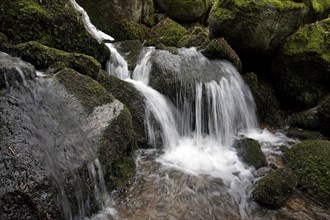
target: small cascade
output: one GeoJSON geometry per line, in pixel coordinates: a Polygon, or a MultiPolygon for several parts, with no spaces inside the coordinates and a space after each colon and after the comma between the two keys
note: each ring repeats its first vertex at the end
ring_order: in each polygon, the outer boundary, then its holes
{"type": "Polygon", "coordinates": [[[150,74],[151,68],[151,64],[150,60],[152,53],[155,49],[156,48],[150,47],[148,49],[147,47],[144,51],[145,54],[141,60],[137,65],[134,70],[132,75],[132,79],[136,81],[139,81],[146,85],[149,85],[150,74]]]}

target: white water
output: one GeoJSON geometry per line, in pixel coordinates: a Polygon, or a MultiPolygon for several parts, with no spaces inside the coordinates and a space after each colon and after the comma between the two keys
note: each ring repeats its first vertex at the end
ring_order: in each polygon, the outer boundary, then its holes
{"type": "MultiPolygon", "coordinates": [[[[232,196],[232,202],[239,207],[239,213],[242,218],[248,218],[250,209],[247,199],[247,189],[253,178],[251,170],[242,163],[237,156],[235,150],[231,148],[233,140],[240,134],[260,139],[265,133],[255,132],[257,124],[253,97],[240,76],[233,66],[227,62],[218,61],[212,68],[212,74],[217,74],[217,69],[223,77],[217,81],[195,82],[193,97],[183,97],[175,106],[161,94],[149,86],[151,64],[150,60],[154,53],[154,49],[149,49],[136,67],[131,78],[127,63],[111,44],[106,44],[111,50],[111,57],[107,67],[107,71],[117,77],[133,84],[145,97],[147,106],[147,114],[151,113],[161,126],[164,153],[156,160],[161,163],[164,168],[175,169],[194,176],[205,174],[217,179],[221,179],[232,196]]],[[[175,58],[169,67],[181,70],[181,68],[189,68],[191,64],[185,61],[193,60],[194,66],[191,73],[197,75],[201,71],[207,75],[209,70],[203,65],[209,61],[194,49],[180,50],[183,60],[180,64],[175,58]],[[205,69],[198,71],[198,65],[205,69]]],[[[78,6],[74,6],[79,9],[85,18],[86,28],[100,41],[112,38],[98,31],[90,22],[86,13],[78,6]]],[[[153,128],[148,127],[149,140],[155,142],[153,128]]]]}

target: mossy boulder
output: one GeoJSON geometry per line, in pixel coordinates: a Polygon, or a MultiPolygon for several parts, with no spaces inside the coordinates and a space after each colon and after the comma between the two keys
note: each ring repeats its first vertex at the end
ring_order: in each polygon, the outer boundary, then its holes
{"type": "Polygon", "coordinates": [[[199,49],[204,49],[206,46],[210,41],[208,37],[208,28],[205,27],[201,25],[196,25],[185,35],[179,41],[177,46],[180,47],[184,47],[188,48],[192,47],[196,47],[199,49]]]}
{"type": "Polygon", "coordinates": [[[284,204],[287,199],[292,196],[294,192],[297,185],[297,177],[290,169],[284,168],[279,168],[261,179],[257,184],[255,188],[252,193],[253,199],[258,202],[273,208],[277,208],[284,204]]]}
{"type": "Polygon", "coordinates": [[[252,53],[261,54],[266,54],[270,53],[276,49],[282,40],[283,40],[302,25],[305,17],[308,12],[308,7],[303,3],[290,0],[283,1],[279,0],[266,0],[254,1],[232,0],[217,0],[212,7],[208,20],[209,24],[211,38],[224,37],[236,50],[249,51],[252,53]]]}
{"type": "Polygon", "coordinates": [[[276,91],[281,102],[288,107],[294,109],[306,109],[316,105],[324,94],[330,91],[330,39],[328,36],[330,29],[330,18],[329,18],[316,23],[307,25],[302,27],[284,41],[272,66],[273,75],[276,81],[276,91]]]}
{"type": "Polygon", "coordinates": [[[267,166],[267,162],[265,157],[261,149],[261,147],[257,140],[246,138],[244,139],[238,140],[234,142],[233,147],[237,150],[237,154],[238,156],[243,162],[249,166],[253,166],[256,170],[264,166],[267,166]]]}
{"type": "Polygon", "coordinates": [[[0,2],[0,21],[1,19],[0,31],[8,38],[10,43],[15,44],[31,41],[37,41],[42,44],[55,48],[69,52],[80,53],[86,54],[92,56],[102,64],[105,64],[109,56],[109,49],[103,44],[99,44],[86,30],[80,16],[74,9],[69,0],[37,1],[39,0],[14,0],[12,1],[6,0],[0,2]]]}
{"type": "Polygon", "coordinates": [[[224,38],[219,38],[217,39],[213,39],[206,47],[202,52],[203,55],[211,59],[225,59],[231,62],[236,68],[240,73],[242,69],[242,65],[240,60],[237,54],[236,53],[230,46],[224,38]]]}
{"type": "Polygon", "coordinates": [[[182,26],[176,22],[168,18],[166,18],[160,22],[155,26],[151,29],[150,36],[147,43],[150,45],[159,47],[160,48],[164,48],[164,46],[169,46],[178,47],[178,44],[181,38],[185,36],[187,34],[187,30],[182,26]]]}
{"type": "Polygon", "coordinates": [[[119,79],[109,74],[102,70],[100,70],[99,74],[96,80],[110,92],[120,101],[125,104],[130,111],[132,116],[133,122],[133,128],[136,134],[138,148],[147,148],[151,147],[148,138],[147,131],[145,128],[145,119],[146,109],[145,105],[144,98],[134,87],[133,85],[129,83],[119,79]]]}
{"type": "Polygon", "coordinates": [[[306,141],[299,143],[295,145],[290,149],[285,152],[284,157],[286,165],[297,175],[299,181],[299,185],[312,197],[323,204],[329,207],[330,203],[330,184],[329,186],[330,178],[330,141],[323,141],[317,140],[315,141],[306,141]]]}
{"type": "Polygon", "coordinates": [[[251,72],[243,75],[244,80],[248,85],[253,95],[257,108],[258,118],[262,124],[266,124],[272,126],[278,126],[283,124],[282,118],[282,114],[280,109],[280,105],[276,97],[276,93],[271,84],[265,82],[253,72],[251,72]]]}
{"type": "Polygon", "coordinates": [[[146,39],[148,30],[147,26],[151,26],[154,25],[154,6],[152,0],[132,0],[110,1],[77,0],[80,6],[84,8],[88,14],[90,18],[92,23],[99,29],[113,37],[117,41],[139,39],[142,43],[145,38],[146,39]]]}
{"type": "Polygon", "coordinates": [[[159,0],[155,0],[156,6],[168,15],[170,18],[183,21],[192,21],[197,20],[207,13],[208,10],[211,6],[211,0],[159,0]]]}
{"type": "Polygon", "coordinates": [[[34,41],[23,43],[8,47],[5,50],[12,54],[20,57],[24,60],[31,63],[38,69],[45,69],[49,67],[52,63],[60,62],[64,64],[64,65],[73,69],[80,73],[91,76],[95,76],[102,67],[100,63],[92,57],[84,54],[76,53],[70,53],[46,46],[34,41]]]}
{"type": "Polygon", "coordinates": [[[330,1],[328,0],[303,0],[304,3],[309,6],[309,21],[311,21],[313,22],[317,20],[325,18],[329,15],[330,11],[330,1]]]}

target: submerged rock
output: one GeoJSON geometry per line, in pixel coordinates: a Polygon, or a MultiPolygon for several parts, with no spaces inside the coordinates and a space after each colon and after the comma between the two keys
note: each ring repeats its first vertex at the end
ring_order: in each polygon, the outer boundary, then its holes
{"type": "Polygon", "coordinates": [[[316,105],[324,93],[329,92],[330,76],[330,39],[328,36],[330,29],[330,18],[329,18],[316,23],[304,26],[289,37],[284,41],[274,62],[272,68],[273,75],[276,80],[276,91],[281,102],[290,108],[295,109],[306,109],[316,105]]]}
{"type": "Polygon", "coordinates": [[[293,195],[294,192],[297,185],[297,178],[295,174],[289,169],[285,168],[279,168],[261,179],[257,184],[255,188],[252,193],[253,199],[260,203],[264,204],[273,208],[277,208],[285,203],[288,198],[293,195]]]}
{"type": "Polygon", "coordinates": [[[208,10],[211,6],[211,0],[201,0],[197,1],[191,0],[155,0],[157,6],[171,18],[183,21],[192,21],[196,20],[200,18],[207,13],[208,10]]]}
{"type": "Polygon", "coordinates": [[[315,199],[328,207],[329,207],[330,203],[330,187],[329,183],[330,179],[330,141],[325,141],[305,141],[292,146],[292,148],[286,151],[284,157],[286,165],[297,175],[299,183],[303,190],[306,190],[309,195],[315,199]]]}
{"type": "Polygon", "coordinates": [[[246,164],[249,166],[253,166],[256,170],[264,166],[267,166],[267,162],[265,157],[262,151],[261,152],[261,147],[259,143],[255,140],[248,138],[244,138],[246,139],[237,140],[233,145],[233,147],[237,150],[237,154],[240,159],[246,164]]]}
{"type": "Polygon", "coordinates": [[[104,44],[100,44],[86,31],[81,19],[71,4],[69,0],[55,0],[49,1],[27,0],[15,0],[11,1],[0,1],[0,19],[2,24],[0,27],[0,32],[6,35],[10,43],[15,44],[31,41],[37,41],[45,45],[69,52],[77,52],[87,54],[96,58],[101,64],[105,64],[109,56],[108,48],[104,44]]]}

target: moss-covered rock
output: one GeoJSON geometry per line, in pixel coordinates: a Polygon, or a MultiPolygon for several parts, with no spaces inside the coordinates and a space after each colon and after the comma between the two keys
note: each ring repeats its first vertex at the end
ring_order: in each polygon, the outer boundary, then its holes
{"type": "Polygon", "coordinates": [[[226,40],[222,38],[217,38],[219,39],[213,39],[206,47],[202,52],[203,55],[211,59],[225,59],[233,63],[233,64],[237,69],[240,73],[242,69],[242,65],[240,60],[237,54],[236,53],[230,46],[226,41],[226,40]]]}
{"type": "Polygon", "coordinates": [[[35,41],[31,41],[26,43],[22,43],[15,46],[7,47],[7,51],[20,57],[24,60],[31,63],[38,69],[46,69],[52,64],[56,62],[62,62],[66,66],[71,68],[82,74],[91,76],[95,76],[98,72],[100,68],[102,68],[100,63],[92,57],[87,55],[76,53],[70,53],[59,50],[54,48],[48,47],[39,43],[35,41]]]}
{"type": "Polygon", "coordinates": [[[330,29],[330,18],[313,24],[304,26],[285,40],[281,47],[277,57],[273,63],[272,71],[276,81],[276,91],[281,102],[290,108],[301,109],[306,109],[316,105],[324,93],[329,92],[330,76],[330,39],[328,36],[330,29]]]}
{"type": "Polygon", "coordinates": [[[155,0],[156,6],[162,10],[164,12],[170,17],[173,19],[175,19],[183,21],[192,21],[196,20],[200,18],[205,14],[206,14],[208,10],[211,6],[211,0],[159,0],[155,0]]]}
{"type": "Polygon", "coordinates": [[[6,0],[0,2],[0,19],[1,21],[0,32],[6,35],[11,44],[16,44],[31,41],[37,41],[45,45],[69,52],[82,53],[95,57],[100,63],[105,64],[109,56],[109,50],[104,44],[100,44],[86,31],[82,20],[71,4],[69,0],[37,1],[39,0],[14,0],[12,1],[6,0]]]}
{"type": "Polygon", "coordinates": [[[117,78],[106,73],[105,71],[101,70],[96,80],[116,97],[120,101],[125,104],[130,111],[132,116],[133,122],[133,127],[135,131],[138,145],[139,148],[149,148],[150,146],[148,139],[147,131],[144,126],[145,122],[145,117],[146,111],[145,107],[144,98],[130,83],[123,81],[117,78]]]}
{"type": "Polygon", "coordinates": [[[290,149],[286,151],[284,157],[286,165],[293,170],[293,171],[298,177],[299,181],[299,185],[313,198],[327,206],[330,206],[330,184],[329,186],[330,178],[330,141],[305,141],[295,145],[290,149]]]}
{"type": "Polygon", "coordinates": [[[178,44],[181,38],[187,34],[187,30],[182,26],[174,21],[168,18],[163,20],[154,27],[151,29],[150,36],[148,43],[149,45],[158,46],[159,48],[163,48],[165,46],[169,46],[178,47],[178,44]]]}
{"type": "Polygon", "coordinates": [[[69,93],[73,94],[80,102],[85,109],[89,114],[92,113],[95,107],[109,103],[111,103],[115,98],[103,87],[97,82],[88,76],[82,75],[72,69],[66,68],[58,72],[55,77],[61,84],[65,86],[69,93]]]}
{"type": "Polygon", "coordinates": [[[139,39],[142,43],[145,38],[146,40],[146,34],[148,30],[145,25],[150,26],[154,25],[154,6],[152,0],[132,0],[110,1],[79,0],[77,0],[80,6],[84,8],[87,12],[93,24],[99,29],[115,38],[116,41],[129,40],[139,39]]]}
{"type": "Polygon", "coordinates": [[[248,85],[253,95],[257,108],[258,117],[261,123],[270,126],[278,126],[283,124],[282,115],[280,108],[280,105],[276,97],[275,91],[271,85],[261,80],[255,73],[251,72],[252,73],[247,73],[243,75],[245,81],[248,85]]]}
{"type": "Polygon", "coordinates": [[[320,129],[320,122],[317,114],[318,110],[318,107],[315,107],[304,111],[295,113],[289,116],[287,120],[288,125],[294,127],[302,129],[310,130],[314,130],[319,131],[320,129]]]}
{"type": "Polygon", "coordinates": [[[328,0],[303,0],[304,3],[308,6],[309,6],[309,21],[311,21],[313,22],[319,19],[325,18],[329,15],[330,11],[330,1],[328,0]]]}
{"type": "Polygon", "coordinates": [[[257,184],[257,185],[253,191],[252,194],[254,200],[263,204],[269,206],[273,208],[277,208],[282,205],[283,205],[286,200],[291,196],[292,196],[294,192],[297,185],[297,178],[295,174],[289,169],[283,168],[279,168],[261,179],[257,184]]]}
{"type": "Polygon", "coordinates": [[[202,26],[203,25],[196,25],[191,31],[182,37],[178,43],[177,47],[184,47],[188,48],[192,47],[196,47],[199,49],[205,48],[206,46],[210,41],[208,37],[208,30],[207,28],[202,26]]]}
{"type": "Polygon", "coordinates": [[[303,3],[290,0],[283,1],[279,0],[266,0],[254,1],[232,0],[217,0],[211,10],[209,18],[210,36],[214,38],[223,36],[235,49],[246,50],[250,51],[254,53],[263,54],[272,52],[279,44],[284,39],[288,36],[302,24],[308,12],[308,7],[303,3]]]}
{"type": "Polygon", "coordinates": [[[261,147],[259,143],[256,140],[248,138],[244,138],[246,139],[237,140],[233,145],[233,147],[237,150],[237,154],[240,159],[249,166],[253,166],[256,170],[262,167],[267,165],[267,162],[265,157],[262,151],[261,152],[261,147]]]}

